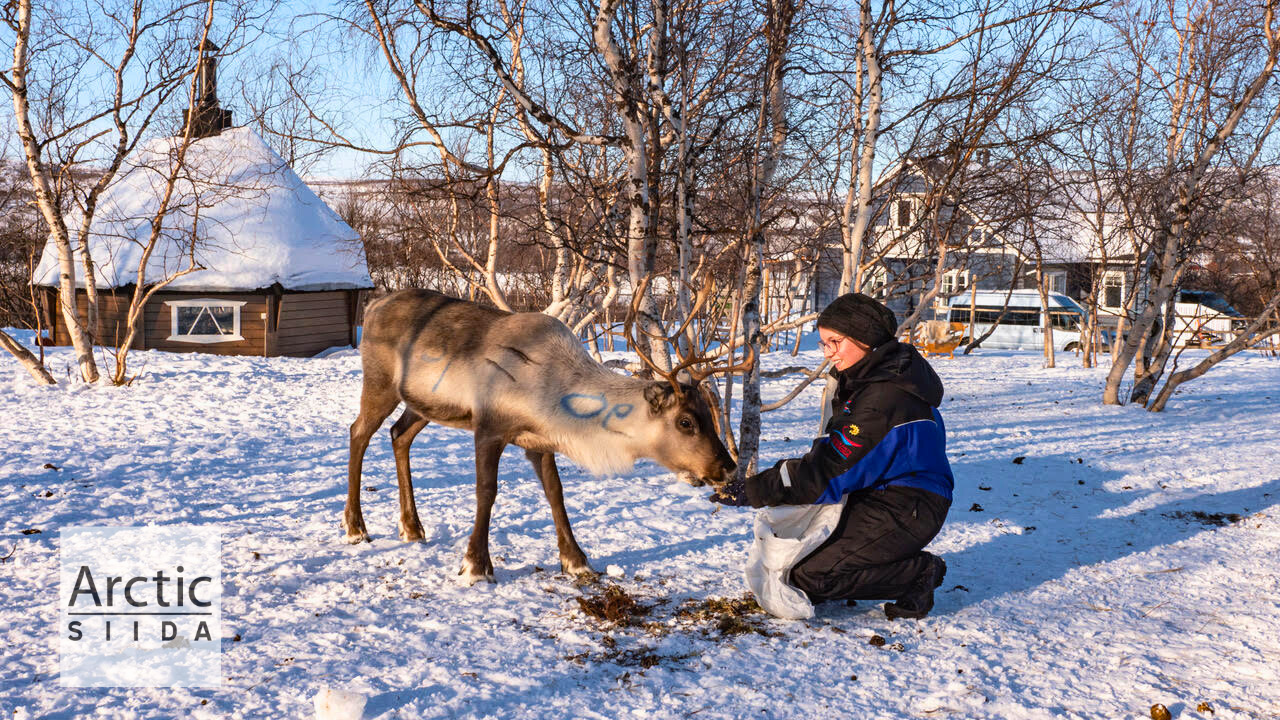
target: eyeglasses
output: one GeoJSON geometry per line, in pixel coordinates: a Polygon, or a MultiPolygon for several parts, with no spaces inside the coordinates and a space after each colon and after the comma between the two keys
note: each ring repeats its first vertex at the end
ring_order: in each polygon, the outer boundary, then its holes
{"type": "Polygon", "coordinates": [[[838,336],[829,341],[819,340],[818,345],[821,350],[825,353],[834,352],[838,349],[840,343],[850,339],[842,336],[838,336]]]}

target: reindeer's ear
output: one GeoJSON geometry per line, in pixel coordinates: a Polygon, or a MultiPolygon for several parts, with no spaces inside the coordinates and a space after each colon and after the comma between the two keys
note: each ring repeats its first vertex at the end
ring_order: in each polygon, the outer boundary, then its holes
{"type": "Polygon", "coordinates": [[[649,402],[652,412],[656,414],[661,412],[666,408],[674,404],[674,392],[669,383],[659,382],[654,382],[647,386],[644,391],[645,399],[649,402]]]}

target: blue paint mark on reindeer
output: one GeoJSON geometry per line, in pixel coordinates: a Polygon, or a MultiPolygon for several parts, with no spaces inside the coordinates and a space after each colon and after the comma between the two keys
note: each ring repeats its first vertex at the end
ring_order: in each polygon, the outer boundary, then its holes
{"type": "Polygon", "coordinates": [[[618,418],[626,418],[634,409],[634,405],[627,403],[621,403],[611,406],[605,395],[572,393],[564,396],[560,399],[560,406],[567,413],[573,417],[584,420],[601,418],[600,424],[604,429],[614,431],[608,426],[611,419],[618,418]]]}
{"type": "Polygon", "coordinates": [[[608,406],[608,400],[603,394],[595,395],[573,393],[563,396],[560,400],[560,405],[563,410],[575,418],[588,419],[594,418],[601,414],[608,406]]]}
{"type": "Polygon", "coordinates": [[[634,408],[633,404],[625,403],[621,403],[611,408],[604,418],[601,424],[604,429],[609,430],[608,424],[610,420],[615,417],[621,419],[625,418],[631,413],[634,408]]]}
{"type": "Polygon", "coordinates": [[[436,381],[431,390],[432,393],[437,392],[436,391],[440,384],[443,380],[449,368],[452,363],[452,358],[445,365],[436,381]]]}
{"type": "MultiPolygon", "coordinates": [[[[436,355],[429,351],[424,350],[417,353],[417,359],[426,364],[436,364],[446,359],[444,354],[436,355]]],[[[431,389],[432,393],[436,392],[449,368],[452,362],[452,358],[450,358],[441,371],[431,389]]]]}

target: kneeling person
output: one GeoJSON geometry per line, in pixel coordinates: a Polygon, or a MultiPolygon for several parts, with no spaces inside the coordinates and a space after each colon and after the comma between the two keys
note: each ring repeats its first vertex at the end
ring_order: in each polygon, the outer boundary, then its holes
{"type": "Polygon", "coordinates": [[[842,599],[889,599],[884,609],[889,619],[926,617],[934,605],[933,593],[945,576],[946,564],[941,558],[922,550],[940,530],[952,501],[953,478],[945,452],[945,427],[937,408],[943,396],[942,383],[927,361],[912,346],[896,341],[897,322],[891,310],[867,295],[847,293],[834,301],[819,315],[817,326],[824,355],[832,361],[836,387],[825,432],[802,458],[783,460],[770,469],[730,485],[710,499],[726,504],[754,507],[837,503],[846,498],[846,506],[832,535],[791,569],[790,584],[805,592],[813,603],[842,599]]]}

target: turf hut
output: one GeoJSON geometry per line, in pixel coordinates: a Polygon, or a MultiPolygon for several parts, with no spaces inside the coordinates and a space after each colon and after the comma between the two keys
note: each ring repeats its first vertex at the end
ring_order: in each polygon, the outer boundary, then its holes
{"type": "MultiPolygon", "coordinates": [[[[193,139],[167,138],[151,142],[134,154],[101,199],[89,229],[88,240],[99,297],[99,317],[94,336],[96,344],[117,345],[124,338],[129,300],[139,282],[146,288],[169,279],[145,304],[142,324],[132,348],[239,355],[310,356],[332,346],[354,345],[363,295],[373,287],[358,235],[301,180],[276,152],[249,128],[230,128],[230,113],[218,108],[212,55],[202,51],[195,110],[187,118],[193,139]],[[139,276],[140,265],[149,244],[153,249],[139,276]],[[154,219],[163,218],[156,233],[154,219]]],[[[57,254],[52,244],[46,247],[35,277],[48,344],[71,344],[59,307],[57,254]]],[[[83,275],[78,275],[77,301],[83,318],[86,305],[83,275]]],[[[77,271],[84,273],[83,257],[76,257],[77,271]]]]}

